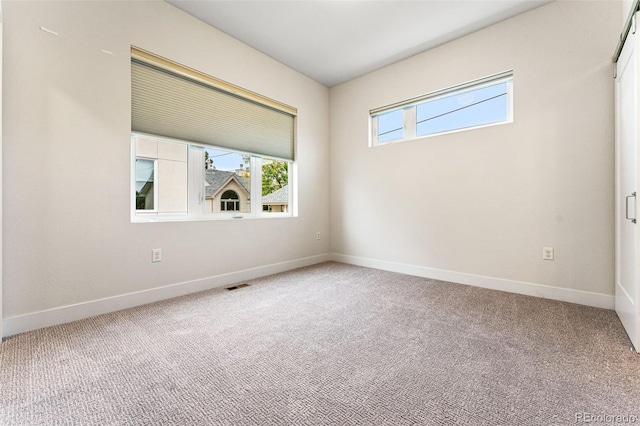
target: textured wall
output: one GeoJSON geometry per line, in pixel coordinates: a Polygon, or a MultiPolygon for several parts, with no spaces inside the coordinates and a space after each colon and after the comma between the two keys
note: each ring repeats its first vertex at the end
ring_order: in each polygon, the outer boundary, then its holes
{"type": "Polygon", "coordinates": [[[613,85],[611,57],[620,33],[621,9],[619,2],[595,1],[555,2],[330,89],[331,133],[332,252],[345,255],[612,295],[614,275],[614,132],[613,85]],[[378,147],[368,148],[368,110],[508,69],[514,69],[514,123],[378,147]],[[542,261],[542,246],[555,247],[555,261],[542,261]]]}

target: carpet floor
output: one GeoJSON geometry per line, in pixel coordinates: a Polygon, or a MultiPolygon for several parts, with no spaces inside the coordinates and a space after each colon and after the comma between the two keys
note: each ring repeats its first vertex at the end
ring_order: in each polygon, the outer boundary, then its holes
{"type": "Polygon", "coordinates": [[[630,343],[615,313],[610,311],[336,263],[327,263],[250,281],[250,286],[231,291],[217,289],[13,336],[0,344],[0,425],[515,425],[606,424],[640,423],[640,356],[630,350],[630,343]]]}

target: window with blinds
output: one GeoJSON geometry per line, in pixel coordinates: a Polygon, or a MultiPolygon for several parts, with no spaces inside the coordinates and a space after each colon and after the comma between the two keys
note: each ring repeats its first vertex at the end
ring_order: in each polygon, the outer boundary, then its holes
{"type": "Polygon", "coordinates": [[[294,160],[294,145],[296,109],[145,51],[132,46],[131,72],[132,120],[132,131],[167,137],[250,153],[289,160],[294,160]]]}
{"type": "Polygon", "coordinates": [[[276,214],[263,214],[262,198],[272,203],[278,202],[283,205],[279,215],[293,216],[294,193],[288,189],[294,174],[287,172],[284,184],[265,192],[265,187],[271,188],[274,178],[273,163],[284,164],[284,170],[294,170],[296,109],[287,105],[247,90],[133,46],[131,52],[132,201],[132,221],[145,221],[214,218],[276,217],[276,214]],[[238,198],[226,199],[224,194],[236,194],[238,198]]]}

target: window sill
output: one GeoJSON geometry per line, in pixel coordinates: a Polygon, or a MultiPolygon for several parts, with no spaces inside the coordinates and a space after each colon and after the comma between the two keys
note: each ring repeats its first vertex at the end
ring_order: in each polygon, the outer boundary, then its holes
{"type": "Polygon", "coordinates": [[[378,143],[371,141],[369,147],[377,147],[391,145],[398,143],[413,141],[431,138],[446,135],[464,132],[486,128],[499,126],[504,125],[513,124],[513,119],[510,120],[504,121],[477,126],[468,127],[464,128],[441,132],[420,136],[416,136],[412,138],[397,139],[384,142],[378,143]]]}
{"type": "Polygon", "coordinates": [[[268,214],[253,215],[245,214],[240,217],[226,214],[222,215],[200,216],[196,217],[185,215],[136,215],[131,218],[131,223],[145,223],[168,222],[183,222],[206,221],[235,221],[268,219],[277,219],[296,218],[299,216],[288,213],[272,213],[268,214]]]}

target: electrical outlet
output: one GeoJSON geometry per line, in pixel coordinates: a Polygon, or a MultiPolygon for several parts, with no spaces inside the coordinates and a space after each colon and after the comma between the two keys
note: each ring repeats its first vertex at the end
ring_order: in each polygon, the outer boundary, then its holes
{"type": "Polygon", "coordinates": [[[316,240],[320,240],[320,233],[319,230],[316,234],[316,240]]]}
{"type": "Polygon", "coordinates": [[[543,247],[543,260],[554,260],[554,248],[550,247],[543,247]]]}
{"type": "Polygon", "coordinates": [[[162,260],[162,253],[161,249],[152,249],[152,262],[161,262],[162,260]]]}

